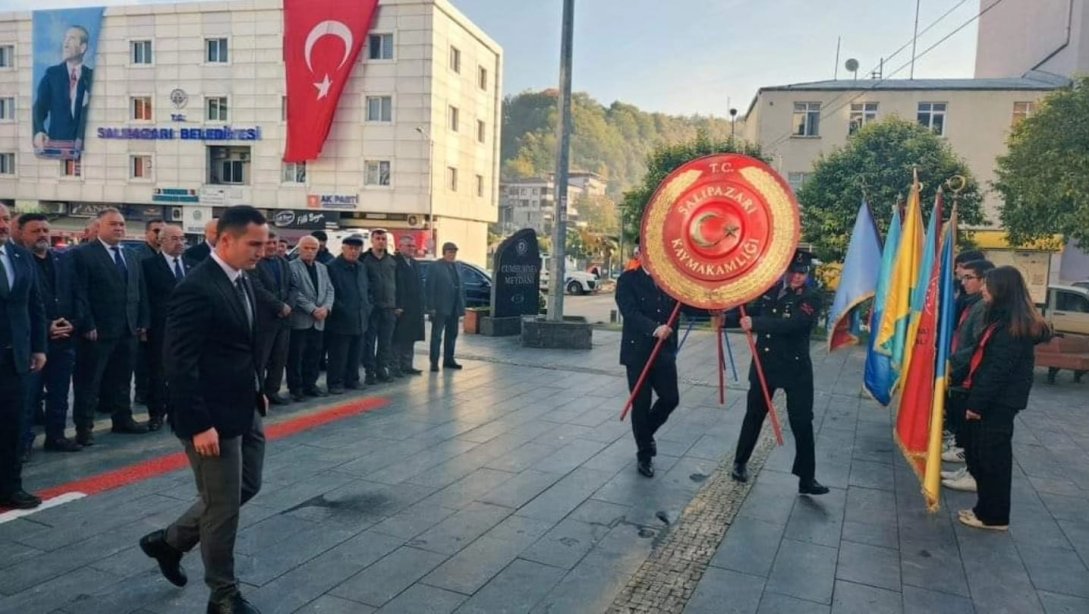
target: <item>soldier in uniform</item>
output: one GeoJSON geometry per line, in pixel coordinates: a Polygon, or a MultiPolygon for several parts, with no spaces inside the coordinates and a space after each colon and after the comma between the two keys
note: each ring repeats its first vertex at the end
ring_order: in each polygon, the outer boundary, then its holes
{"type": "MultiPolygon", "coordinates": [[[[662,290],[641,264],[638,246],[633,257],[640,265],[623,273],[617,281],[616,302],[623,317],[620,363],[626,367],[629,390],[634,389],[658,339],[666,339],[639,393],[633,401],[631,420],[634,437],[637,447],[637,468],[639,473],[648,478],[655,476],[652,459],[656,454],[655,432],[666,422],[670,414],[679,405],[679,396],[676,363],[677,339],[668,323],[677,302],[662,290]],[[652,392],[657,395],[657,400],[651,405],[652,392]]],[[[705,311],[683,306],[681,310],[690,315],[706,315],[705,311]]]]}
{"type": "MultiPolygon", "coordinates": [[[[775,286],[749,307],[748,316],[726,324],[755,334],[757,348],[770,394],[782,388],[787,396],[787,413],[797,448],[792,472],[799,477],[799,494],[824,495],[829,489],[815,480],[815,456],[813,426],[813,373],[810,355],[810,335],[820,308],[820,297],[809,287],[808,278],[813,254],[798,249],[782,283],[775,286]]],[[[756,444],[767,410],[766,403],[754,364],[750,366],[747,408],[736,450],[732,477],[741,483],[748,480],[747,463],[756,444]]]]}

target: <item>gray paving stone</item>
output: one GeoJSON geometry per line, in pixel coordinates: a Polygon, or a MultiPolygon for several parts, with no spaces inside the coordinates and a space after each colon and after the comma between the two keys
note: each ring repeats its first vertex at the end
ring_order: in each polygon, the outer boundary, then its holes
{"type": "Polygon", "coordinates": [[[831,610],[831,606],[795,598],[790,596],[765,591],[761,599],[757,614],[828,614],[831,610]]]}
{"type": "Polygon", "coordinates": [[[608,533],[610,527],[600,524],[591,524],[568,517],[520,554],[520,558],[564,569],[571,569],[591,550],[596,543],[608,533]]]}
{"type": "Polygon", "coordinates": [[[1089,522],[1082,522],[1068,521],[1062,520],[1059,524],[1064,534],[1074,548],[1079,554],[1083,561],[1089,562],[1089,522]]]}
{"type": "Polygon", "coordinates": [[[517,475],[512,473],[486,468],[480,468],[431,495],[420,503],[432,506],[440,506],[455,509],[460,509],[466,506],[483,495],[499,487],[517,475]]]}
{"type": "Polygon", "coordinates": [[[940,541],[920,541],[905,537],[901,542],[900,552],[902,583],[957,595],[970,596],[967,580],[963,566],[960,552],[956,545],[940,541]]]}
{"type": "Polygon", "coordinates": [[[440,564],[447,558],[443,555],[403,546],[339,585],[330,591],[331,595],[377,607],[381,607],[440,564]]]}
{"type": "Polygon", "coordinates": [[[901,593],[844,581],[836,581],[832,608],[833,614],[898,614],[903,611],[901,593]]]}
{"type": "Polygon", "coordinates": [[[611,473],[580,467],[565,476],[524,506],[519,509],[519,515],[558,522],[589,497],[612,477],[611,473]]]}
{"type": "Polygon", "coordinates": [[[755,518],[739,516],[729,528],[723,541],[710,564],[714,566],[762,577],[766,577],[770,574],[772,566],[779,549],[785,527],[779,524],[766,522],[755,518]]]}
{"type": "Polygon", "coordinates": [[[895,549],[899,548],[899,534],[896,526],[891,526],[847,521],[843,523],[842,534],[842,540],[875,546],[895,549]]]}
{"type": "Polygon", "coordinates": [[[798,497],[787,524],[785,536],[791,539],[835,547],[840,543],[843,521],[846,490],[832,489],[827,495],[816,497],[798,497]]]}
{"type": "Polygon", "coordinates": [[[563,476],[553,473],[545,473],[532,470],[526,470],[486,493],[478,497],[478,501],[517,509],[529,502],[558,481],[563,476]]]}
{"type": "Polygon", "coordinates": [[[481,503],[473,503],[413,539],[409,544],[415,547],[449,556],[457,552],[501,522],[514,511],[509,508],[481,503]]]}
{"type": "Polygon", "coordinates": [[[852,486],[848,489],[845,516],[845,521],[890,525],[897,524],[896,499],[894,493],[888,491],[871,489],[852,486]]]}
{"type": "Polygon", "coordinates": [[[618,522],[625,519],[626,514],[630,511],[630,506],[612,503],[591,498],[585,501],[570,514],[566,519],[612,527],[618,522]]]}
{"type": "Polygon", "coordinates": [[[820,603],[829,604],[832,596],[836,565],[837,549],[828,547],[784,539],[781,544],[768,579],[767,590],[820,603]]]}
{"type": "Polygon", "coordinates": [[[763,591],[764,578],[746,575],[736,572],[712,567],[707,569],[700,581],[695,592],[684,609],[684,614],[751,614],[757,611],[763,591]]]}
{"type": "Polygon", "coordinates": [[[508,565],[524,550],[540,538],[552,527],[551,523],[517,516],[512,516],[457,553],[425,577],[422,581],[429,585],[471,595],[508,565]]]}
{"type": "Polygon", "coordinates": [[[1089,598],[1089,572],[1075,551],[1059,548],[1054,548],[1043,545],[1019,545],[1017,548],[1024,563],[1034,586],[1038,590],[1089,598]]]}
{"type": "Polygon", "coordinates": [[[372,530],[406,539],[413,538],[436,525],[455,513],[457,509],[444,507],[433,503],[430,497],[401,511],[374,526],[372,530]]]}
{"type": "Polygon", "coordinates": [[[974,614],[974,609],[970,600],[965,597],[923,589],[905,584],[902,591],[904,614],[974,614]]]}
{"type": "Polygon", "coordinates": [[[836,575],[837,579],[898,592],[901,588],[900,567],[900,556],[897,550],[883,548],[850,542],[843,542],[840,546],[836,575]]]}
{"type": "Polygon", "coordinates": [[[409,588],[377,611],[383,614],[445,614],[455,611],[466,599],[465,595],[418,583],[409,588]]]}
{"type": "Polygon", "coordinates": [[[0,612],[24,613],[39,612],[48,612],[68,606],[74,606],[96,587],[114,585],[119,578],[110,574],[89,568],[84,568],[62,575],[57,575],[46,581],[13,595],[0,598],[0,612]]]}
{"type": "Polygon", "coordinates": [[[856,458],[851,463],[849,485],[884,490],[892,490],[894,485],[892,465],[862,460],[856,458]]]}
{"type": "Polygon", "coordinates": [[[528,612],[558,583],[565,572],[561,569],[521,559],[517,559],[499,573],[457,610],[458,614],[486,614],[528,612]]]}
{"type": "Polygon", "coordinates": [[[1067,595],[1058,594],[1040,591],[1039,596],[1044,608],[1045,614],[1083,614],[1089,611],[1089,599],[1067,595]]]}
{"type": "Polygon", "coordinates": [[[1005,534],[997,534],[965,528],[958,533],[961,554],[973,600],[977,610],[1021,612],[1038,611],[1041,607],[1026,568],[1012,540],[1005,534]]]}
{"type": "Polygon", "coordinates": [[[298,614],[371,614],[375,609],[360,603],[331,596],[332,595],[324,595],[295,611],[298,614]]]}

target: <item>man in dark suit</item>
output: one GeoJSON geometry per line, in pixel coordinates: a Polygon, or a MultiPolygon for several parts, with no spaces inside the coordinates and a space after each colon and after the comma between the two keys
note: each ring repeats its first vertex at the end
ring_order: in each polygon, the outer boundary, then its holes
{"type": "Polygon", "coordinates": [[[204,242],[188,248],[184,253],[184,257],[194,266],[209,257],[213,248],[216,244],[218,219],[212,219],[205,224],[204,231],[204,242]]]}
{"type": "Polygon", "coordinates": [[[41,504],[41,500],[25,491],[22,486],[19,454],[22,417],[24,406],[23,379],[27,373],[40,371],[46,363],[46,318],[39,291],[36,268],[29,253],[11,241],[11,215],[6,206],[0,204],[0,507],[31,509],[41,504]]]}
{"type": "Polygon", "coordinates": [[[424,340],[424,288],[419,266],[414,257],[416,246],[414,237],[408,233],[400,237],[398,244],[398,252],[394,257],[397,264],[397,280],[396,284],[397,306],[395,313],[397,319],[393,335],[392,355],[390,373],[394,377],[422,374],[421,370],[414,368],[413,363],[415,342],[424,340]]]}
{"type": "Polygon", "coordinates": [[[361,259],[367,271],[372,300],[372,308],[370,320],[364,336],[364,344],[361,361],[366,371],[366,385],[374,385],[380,381],[384,383],[392,381],[390,373],[395,365],[391,347],[396,320],[397,296],[397,261],[387,250],[388,235],[385,229],[372,229],[370,239],[371,247],[361,259]]]}
{"type": "Polygon", "coordinates": [[[258,612],[241,594],[234,568],[234,551],[240,507],[257,493],[261,484],[265,442],[261,416],[266,414],[267,404],[260,391],[259,370],[256,360],[256,300],[246,271],[252,271],[263,252],[269,231],[264,216],[251,206],[228,207],[219,221],[217,246],[211,257],[195,267],[174,290],[167,318],[165,348],[169,408],[173,430],[182,441],[196,479],[199,499],[168,528],[150,533],[139,541],[144,552],[156,560],[167,581],[182,587],[188,580],[180,561],[183,555],[199,543],[208,587],[211,593],[206,612],[216,614],[258,612]]]}
{"type": "Polygon", "coordinates": [[[191,267],[183,259],[184,243],[184,232],[179,226],[167,225],[158,234],[161,252],[141,262],[148,298],[150,323],[145,344],[148,376],[147,403],[149,416],[148,429],[154,431],[160,430],[167,416],[164,344],[166,319],[171,297],[175,287],[185,276],[191,267]]]}
{"type": "MultiPolygon", "coordinates": [[[[152,361],[148,354],[149,342],[141,340],[137,345],[137,354],[134,363],[134,402],[138,404],[144,404],[148,402],[149,392],[150,365],[152,361]]],[[[160,254],[161,246],[160,234],[165,224],[163,218],[155,218],[145,222],[145,242],[131,250],[134,254],[136,262],[141,263],[145,260],[160,254]]],[[[149,428],[153,425],[149,421],[149,428]]]]}
{"type": "Polygon", "coordinates": [[[336,297],[329,317],[325,324],[326,341],[329,352],[327,375],[328,392],[335,395],[344,393],[346,389],[357,389],[361,387],[359,374],[363,335],[367,327],[371,308],[369,282],[366,270],[359,261],[364,240],[361,235],[351,235],[343,240],[341,254],[328,265],[328,272],[336,297]]]}
{"type": "Polygon", "coordinates": [[[99,234],[97,240],[81,245],[71,251],[75,290],[78,340],[75,379],[75,404],[73,412],[77,431],[77,442],[84,446],[93,445],[94,412],[100,406],[112,414],[112,429],[113,433],[136,434],[147,432],[147,426],[133,421],[130,390],[137,339],[145,336],[149,319],[147,298],[141,266],[120,244],[125,234],[125,219],[117,209],[109,208],[99,212],[99,234]]]}
{"type": "Polygon", "coordinates": [[[291,403],[289,399],[279,393],[287,363],[291,330],[290,326],[294,291],[291,272],[287,260],[279,255],[279,240],[274,232],[270,231],[263,258],[259,261],[252,277],[258,305],[257,310],[258,327],[261,333],[258,343],[258,366],[263,374],[263,390],[271,405],[283,405],[291,403]]]}
{"type": "MultiPolygon", "coordinates": [[[[662,290],[651,276],[641,265],[623,273],[618,280],[615,299],[623,318],[620,363],[626,367],[629,390],[633,390],[659,339],[665,340],[641,390],[634,400],[631,412],[632,429],[637,448],[637,471],[647,478],[654,477],[653,458],[657,452],[654,435],[679,404],[676,359],[678,344],[669,320],[677,302],[662,290]],[[657,395],[657,400],[651,405],[652,391],[657,395]]],[[[708,312],[682,305],[682,310],[689,315],[706,315],[708,312]]],[[[641,262],[638,247],[634,257],[641,262]]]]}
{"type": "Polygon", "coordinates": [[[442,249],[443,255],[442,259],[432,264],[427,280],[425,295],[431,319],[430,369],[433,373],[439,371],[440,344],[443,344],[443,363],[449,368],[460,368],[454,359],[459,319],[465,312],[465,295],[456,263],[458,249],[455,243],[445,242],[442,249]]]}
{"type": "Polygon", "coordinates": [[[63,44],[64,62],[48,68],[39,83],[32,114],[34,149],[39,150],[50,147],[50,141],[69,141],[76,150],[81,149],[86,125],[86,112],[93,79],[93,69],[84,65],[84,57],[88,47],[89,35],[86,29],[79,25],[67,28],[63,44]]]}
{"type": "Polygon", "coordinates": [[[40,292],[48,325],[47,363],[43,370],[28,374],[25,381],[26,393],[25,421],[23,438],[24,456],[28,459],[33,441],[32,418],[42,403],[44,387],[45,393],[45,434],[44,449],[52,451],[74,452],[82,449],[78,443],[65,437],[65,431],[69,406],[68,401],[75,358],[74,336],[74,298],[69,260],[50,248],[50,227],[46,215],[29,212],[19,217],[20,235],[24,248],[31,252],[37,269],[40,292]]]}

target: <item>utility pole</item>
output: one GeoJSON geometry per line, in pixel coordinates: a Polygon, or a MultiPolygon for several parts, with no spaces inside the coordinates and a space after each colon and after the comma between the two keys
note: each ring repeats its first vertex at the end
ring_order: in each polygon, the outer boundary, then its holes
{"type": "Polygon", "coordinates": [[[564,0],[563,7],[561,48],[559,107],[561,119],[558,129],[558,150],[557,154],[555,207],[554,222],[552,236],[552,259],[549,273],[550,279],[547,307],[547,321],[563,322],[563,311],[565,272],[565,251],[569,165],[570,138],[572,121],[571,74],[573,35],[573,18],[574,0],[564,0]]]}
{"type": "Polygon", "coordinates": [[[910,66],[910,72],[909,79],[914,79],[914,71],[916,55],[916,49],[918,33],[918,26],[920,6],[921,0],[917,0],[916,6],[912,45],[912,54],[910,66]]]}

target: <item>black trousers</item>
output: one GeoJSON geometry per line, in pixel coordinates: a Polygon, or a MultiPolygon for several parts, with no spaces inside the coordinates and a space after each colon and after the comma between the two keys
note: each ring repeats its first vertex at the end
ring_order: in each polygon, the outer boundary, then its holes
{"type": "Polygon", "coordinates": [[[315,388],[319,372],[319,365],[323,343],[323,332],[314,328],[308,329],[296,329],[291,331],[290,341],[287,377],[289,390],[295,395],[315,388]]]}
{"type": "Polygon", "coordinates": [[[114,424],[132,419],[131,400],[131,386],[136,340],[134,336],[93,341],[81,338],[78,343],[74,381],[74,397],[73,418],[78,431],[92,432],[96,408],[101,407],[103,411],[111,414],[114,424]]]}
{"type": "MultiPolygon", "coordinates": [[[[792,473],[805,481],[815,478],[815,449],[813,427],[813,379],[811,366],[800,366],[796,372],[779,374],[765,370],[769,391],[773,395],[778,388],[784,390],[787,398],[787,412],[790,425],[795,441],[796,450],[792,473]]],[[[750,366],[749,389],[747,397],[747,408],[737,446],[734,459],[736,463],[747,463],[756,445],[767,411],[766,402],[754,366],[750,366]]]]}
{"type": "Polygon", "coordinates": [[[371,311],[368,329],[365,334],[361,361],[368,374],[388,373],[392,365],[392,338],[396,321],[393,308],[375,308],[371,311]]]}
{"type": "Polygon", "coordinates": [[[414,346],[417,341],[393,340],[392,347],[391,370],[395,372],[406,373],[413,368],[414,355],[415,353],[414,346]]]}
{"type": "MultiPolygon", "coordinates": [[[[638,395],[634,399],[631,411],[631,423],[639,461],[648,461],[655,455],[654,435],[667,420],[672,411],[679,405],[679,394],[675,359],[660,356],[649,372],[646,380],[638,395]],[[651,405],[652,391],[658,398],[651,405]]],[[[626,366],[629,391],[633,390],[642,372],[644,364],[626,366]]]]}
{"type": "Polygon", "coordinates": [[[454,361],[455,348],[458,331],[459,316],[454,315],[432,315],[431,326],[430,351],[430,365],[438,365],[441,343],[442,351],[443,364],[447,364],[454,361]]]}
{"type": "Polygon", "coordinates": [[[150,353],[154,350],[150,344],[150,340],[146,342],[138,340],[136,344],[136,352],[133,364],[133,377],[135,393],[136,397],[146,400],[151,388],[150,380],[151,374],[150,353]]]}
{"type": "Polygon", "coordinates": [[[166,529],[166,542],[175,549],[186,553],[199,543],[205,571],[205,582],[210,587],[212,599],[225,599],[238,592],[238,582],[234,569],[234,549],[241,506],[254,497],[261,488],[265,450],[265,437],[260,417],[255,410],[254,421],[250,430],[241,436],[220,439],[220,456],[204,457],[197,454],[191,440],[184,441],[185,451],[193,471],[199,496],[194,504],[166,529]]]}
{"type": "MultiPolygon", "coordinates": [[[[165,359],[163,355],[164,345],[165,329],[153,329],[148,332],[148,341],[139,345],[145,348],[147,387],[145,398],[149,417],[156,417],[165,418],[167,414],[166,402],[165,359]]],[[[138,360],[137,365],[142,361],[138,360]]]]}
{"type": "Polygon", "coordinates": [[[0,498],[7,498],[17,491],[22,490],[20,454],[20,440],[23,429],[24,399],[23,384],[24,376],[17,372],[13,351],[9,348],[0,350],[0,498]]]}
{"type": "Polygon", "coordinates": [[[984,412],[982,420],[966,421],[966,435],[971,452],[972,464],[968,467],[977,483],[977,503],[973,511],[985,525],[1009,525],[1012,472],[1012,442],[1015,412],[1005,409],[991,408],[984,412]]]}
{"type": "Polygon", "coordinates": [[[968,446],[966,442],[965,403],[966,397],[960,391],[947,393],[947,402],[945,416],[945,428],[954,434],[955,442],[956,446],[966,450],[966,456],[968,446]]]}
{"type": "Polygon", "coordinates": [[[328,353],[328,359],[326,375],[326,383],[331,388],[335,386],[358,386],[360,378],[359,373],[363,338],[363,334],[349,335],[345,334],[327,333],[325,337],[328,353]]]}
{"type": "Polygon", "coordinates": [[[291,328],[277,323],[273,325],[263,328],[263,334],[259,337],[258,356],[260,371],[263,375],[262,388],[265,394],[271,396],[279,393],[288,361],[291,333],[291,328]]]}

